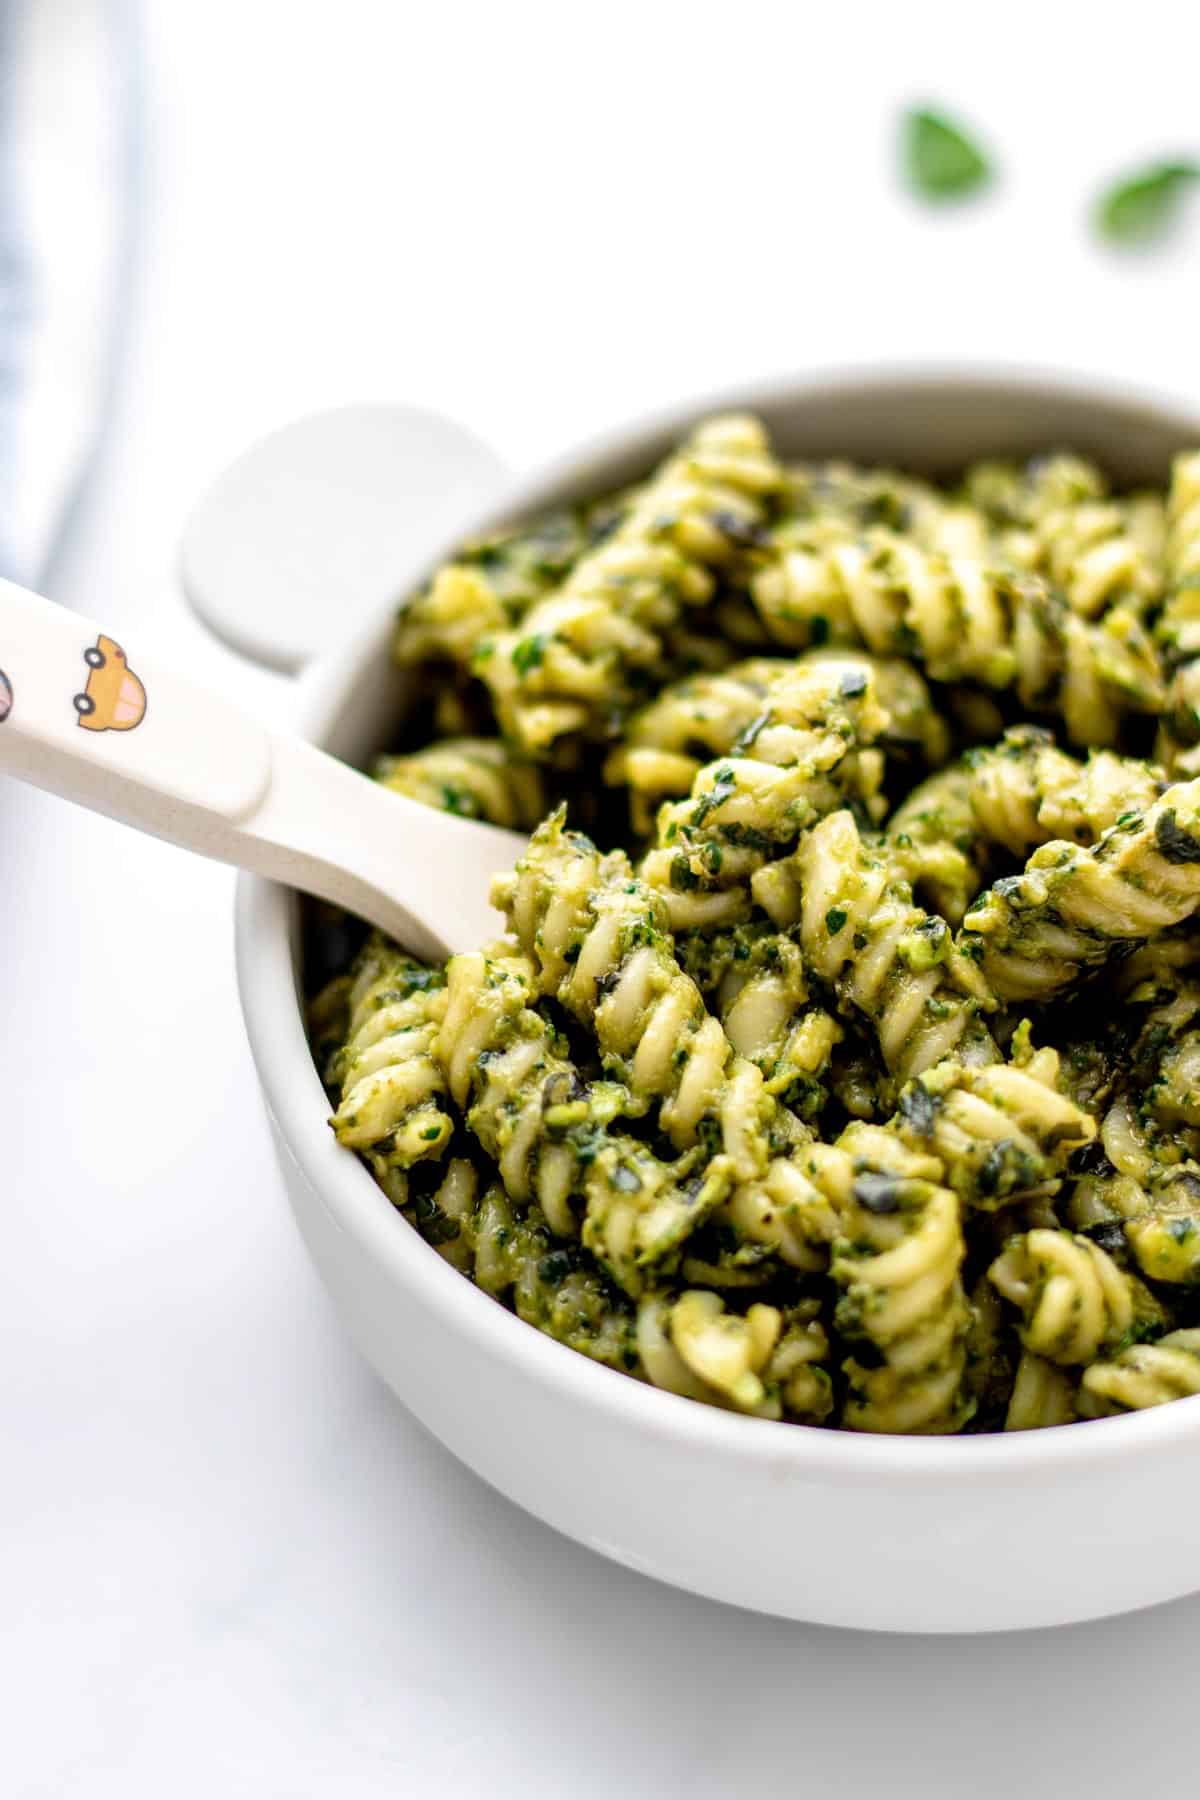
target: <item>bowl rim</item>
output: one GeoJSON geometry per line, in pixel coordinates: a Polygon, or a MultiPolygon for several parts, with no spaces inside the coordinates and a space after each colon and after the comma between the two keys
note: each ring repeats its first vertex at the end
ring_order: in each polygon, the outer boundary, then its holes
{"type": "MultiPolygon", "coordinates": [[[[751,1418],[660,1390],[593,1361],[528,1325],[474,1286],[402,1221],[361,1162],[338,1146],[327,1124],[328,1106],[305,1036],[295,957],[297,902],[289,889],[242,872],[236,885],[236,966],[244,1022],[266,1103],[284,1148],[338,1229],[352,1235],[398,1288],[412,1291],[479,1352],[574,1404],[582,1417],[597,1412],[638,1437],[799,1477],[821,1476],[852,1484],[891,1475],[911,1484],[1024,1478],[1056,1467],[1079,1476],[1134,1455],[1145,1456],[1200,1431],[1200,1396],[1124,1415],[1035,1430],[921,1437],[875,1435],[751,1418]]],[[[892,389],[1015,389],[1038,399],[1126,410],[1200,442],[1200,416],[1149,386],[1082,370],[1045,369],[1028,363],[919,361],[857,364],[706,391],[589,436],[509,485],[503,494],[398,572],[396,592],[410,591],[457,542],[531,509],[543,493],[569,483],[587,492],[590,468],[679,434],[699,414],[732,408],[752,411],[777,405],[892,389]]],[[[299,679],[295,715],[298,730],[320,742],[338,700],[396,612],[391,599],[360,626],[345,645],[327,654],[299,679]]]]}

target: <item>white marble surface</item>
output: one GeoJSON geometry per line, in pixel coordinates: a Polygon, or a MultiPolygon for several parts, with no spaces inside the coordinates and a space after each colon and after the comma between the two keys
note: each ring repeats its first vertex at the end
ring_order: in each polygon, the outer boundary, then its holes
{"type": "MultiPolygon", "coordinates": [[[[337,1329],[284,1211],[237,1012],[231,968],[230,875],[22,790],[0,803],[4,1254],[0,1258],[0,1790],[21,1797],[573,1796],[794,1792],[911,1796],[1192,1793],[1190,1737],[1200,1599],[1101,1626],[995,1640],[890,1640],[802,1628],[721,1610],[608,1566],[522,1516],[447,1458],[361,1366],[337,1329]]],[[[1129,266],[1090,246],[1079,201],[1099,172],[1139,154],[1197,149],[1193,30],[1175,5],[1104,8],[909,6],[832,10],[805,6],[406,7],[158,0],[147,19],[150,136],[144,281],[108,449],[52,591],[265,705],[287,706],[287,684],[242,668],[185,617],[173,586],[172,548],[190,496],[233,452],[286,416],[351,398],[409,398],[454,410],[522,465],[581,431],[696,383],[839,359],[944,352],[1066,360],[1200,391],[1194,328],[1200,220],[1173,250],[1129,266]],[[888,185],[888,109],[914,92],[954,102],[1007,152],[1008,178],[994,199],[959,219],[922,217],[888,185]]]]}

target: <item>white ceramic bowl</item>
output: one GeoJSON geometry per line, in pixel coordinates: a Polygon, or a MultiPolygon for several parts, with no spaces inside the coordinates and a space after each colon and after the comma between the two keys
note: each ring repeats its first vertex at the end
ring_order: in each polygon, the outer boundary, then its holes
{"type": "MultiPolygon", "coordinates": [[[[520,1322],[454,1272],[396,1215],[356,1158],[335,1146],[297,1002],[297,903],[287,891],[244,876],[238,892],[237,956],[244,1013],[290,1199],[300,1230],[354,1340],[385,1380],[439,1439],[496,1488],[555,1528],[627,1566],[717,1599],[801,1620],[898,1631],[979,1631],[1059,1624],[1140,1607],[1200,1588],[1200,1531],[1192,1503],[1200,1477],[1200,1397],[1122,1418],[1022,1434],[942,1439],[875,1438],[736,1417],[647,1387],[588,1361],[520,1322]]],[[[782,451],[800,456],[837,453],[919,469],[953,469],[975,457],[1067,445],[1095,455],[1122,481],[1163,481],[1172,452],[1200,440],[1200,420],[1110,386],[991,371],[872,372],[698,398],[669,416],[611,434],[522,485],[485,519],[464,518],[454,539],[574,495],[602,492],[647,469],[701,413],[737,404],[760,413],[782,451]]],[[[387,743],[405,696],[388,658],[392,608],[305,681],[300,727],[335,752],[355,762],[387,743]]],[[[396,571],[396,592],[411,591],[450,544],[431,544],[422,565],[396,571]]]]}

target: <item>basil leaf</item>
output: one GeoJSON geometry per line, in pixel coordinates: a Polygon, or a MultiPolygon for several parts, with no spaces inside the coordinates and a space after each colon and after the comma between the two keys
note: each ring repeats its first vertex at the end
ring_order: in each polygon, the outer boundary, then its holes
{"type": "Polygon", "coordinates": [[[987,159],[961,128],[931,110],[911,109],[904,116],[902,123],[902,156],[908,186],[923,199],[936,200],[964,197],[985,184],[993,173],[987,159]]]}
{"type": "Polygon", "coordinates": [[[1125,246],[1142,245],[1162,237],[1174,222],[1187,191],[1200,177],[1200,164],[1180,162],[1156,165],[1114,184],[1100,197],[1095,210],[1095,225],[1098,233],[1113,243],[1125,246]]]}

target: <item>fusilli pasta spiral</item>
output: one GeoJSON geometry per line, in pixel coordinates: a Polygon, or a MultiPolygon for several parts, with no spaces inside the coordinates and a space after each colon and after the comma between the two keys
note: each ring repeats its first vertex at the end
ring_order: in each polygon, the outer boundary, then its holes
{"type": "Polygon", "coordinates": [[[636,1312],[626,1296],[608,1280],[578,1248],[555,1237],[536,1206],[518,1211],[498,1180],[486,1181],[471,1158],[453,1157],[436,1188],[418,1190],[414,1181],[401,1209],[438,1254],[492,1297],[509,1302],[519,1317],[570,1348],[625,1373],[642,1375],[636,1338],[636,1312]]]}
{"type": "Polygon", "coordinates": [[[392,790],[433,808],[509,828],[532,828],[547,810],[540,770],[511,756],[498,740],[455,738],[439,742],[407,755],[378,757],[371,771],[377,781],[392,790]]]}
{"type": "Polygon", "coordinates": [[[1166,700],[1164,718],[1155,754],[1179,777],[1200,774],[1200,451],[1191,451],[1175,459],[1167,501],[1167,528],[1165,558],[1167,596],[1156,626],[1156,635],[1173,674],[1166,700]]]}
{"type": "Polygon", "coordinates": [[[836,996],[840,1008],[871,1022],[887,1069],[903,1081],[955,1052],[965,1059],[994,1059],[996,1051],[979,1011],[991,1001],[973,963],[959,955],[944,919],[917,906],[886,842],[864,840],[850,812],[831,813],[804,836],[792,858],[768,865],[751,883],[755,899],[781,929],[792,929],[799,940],[808,970],[836,996]]]}
{"type": "Polygon", "coordinates": [[[998,690],[1013,689],[1027,710],[1060,713],[1072,742],[1097,745],[1114,742],[1125,711],[1156,713],[1165,698],[1158,660],[1145,628],[1134,610],[1116,607],[1098,619],[1081,618],[1063,595],[1037,575],[991,567],[974,557],[925,551],[914,541],[882,526],[831,544],[814,541],[804,520],[780,525],[771,536],[771,557],[753,582],[753,596],[770,635],[776,642],[802,650],[815,641],[861,642],[878,654],[913,655],[937,681],[977,683],[998,690]]]}
{"type": "Polygon", "coordinates": [[[1084,1372],[1082,1383],[1084,1396],[1098,1413],[1139,1410],[1200,1394],[1200,1330],[1192,1328],[1168,1333],[1156,1342],[1129,1346],[1111,1360],[1096,1362],[1084,1372]]]}
{"type": "Polygon", "coordinates": [[[359,956],[348,994],[348,1035],[326,1074],[330,1086],[340,1089],[341,1099],[331,1122],[341,1144],[366,1154],[374,1171],[407,1169],[419,1161],[443,1154],[454,1129],[445,1105],[445,1085],[431,1051],[445,1000],[443,977],[413,961],[379,936],[373,937],[359,956]]]}
{"type": "Polygon", "coordinates": [[[951,1191],[937,1183],[937,1161],[906,1153],[897,1141],[866,1127],[851,1127],[842,1141],[856,1168],[841,1235],[834,1244],[831,1270],[840,1290],[835,1323],[852,1352],[844,1367],[850,1385],[842,1421],[852,1429],[889,1432],[945,1432],[959,1429],[970,1413],[964,1389],[965,1346],[969,1315],[959,1276],[964,1252],[958,1201],[951,1191]]]}
{"type": "Polygon", "coordinates": [[[1086,1237],[1060,1230],[1037,1229],[1015,1239],[991,1267],[990,1278],[999,1291],[1022,1311],[1019,1334],[1026,1350],[1056,1364],[1079,1365],[1091,1363],[1106,1345],[1117,1345],[1134,1324],[1134,1294],[1128,1279],[1106,1251],[1086,1237]]]}
{"type": "Polygon", "coordinates": [[[638,1307],[637,1341],[643,1368],[654,1385],[688,1397],[766,1418],[787,1417],[820,1424],[832,1409],[831,1382],[822,1364],[829,1342],[813,1308],[802,1303],[788,1318],[775,1307],[755,1302],[743,1316],[727,1311],[721,1298],[707,1290],[689,1290],[673,1298],[657,1292],[646,1296],[638,1307]]]}
{"type": "Polygon", "coordinates": [[[687,608],[705,604],[714,592],[714,574],[754,542],[766,520],[766,503],[783,480],[760,424],[746,417],[732,416],[704,422],[634,498],[610,537],[578,558],[562,581],[527,609],[518,627],[494,631],[477,643],[472,665],[489,690],[505,735],[527,751],[538,751],[571,731],[605,736],[636,700],[641,671],[651,671],[661,662],[663,635],[687,608]]]}
{"type": "Polygon", "coordinates": [[[1018,856],[1057,838],[1091,845],[1129,813],[1147,810],[1164,792],[1169,782],[1153,765],[1106,751],[1093,752],[1083,765],[1056,747],[1050,734],[1042,728],[1027,726],[1012,728],[997,746],[967,752],[964,774],[969,806],[980,836],[1018,856]]]}
{"type": "Polygon", "coordinates": [[[413,597],[400,613],[394,645],[395,658],[404,667],[432,661],[449,662],[464,672],[470,671],[478,644],[485,635],[521,618],[533,603],[562,580],[587,547],[608,533],[620,515],[620,507],[604,503],[557,511],[525,525],[463,547],[456,559],[438,571],[427,589],[413,597]]]}
{"type": "Polygon", "coordinates": [[[1022,874],[995,883],[967,912],[959,938],[960,950],[977,958],[987,987],[1004,1001],[1045,999],[1112,955],[1115,946],[1144,938],[1188,918],[1200,904],[1200,780],[1170,787],[1151,807],[1125,815],[1092,847],[1053,841],[1033,852],[1022,874]]]}
{"type": "Polygon", "coordinates": [[[990,1210],[1022,1197],[1057,1187],[1072,1155],[1097,1135],[1092,1117],[1058,1089],[1058,1055],[1052,1049],[1031,1054],[1022,1066],[1012,1061],[971,1067],[947,1060],[912,1082],[900,1095],[899,1128],[907,1143],[932,1150],[942,1162],[947,1181],[964,1202],[990,1210]]]}
{"type": "Polygon", "coordinates": [[[697,985],[679,968],[660,895],[635,877],[622,858],[613,857],[606,868],[591,841],[565,829],[562,814],[555,814],[540,827],[513,877],[499,880],[493,896],[535,969],[538,986],[594,1030],[607,1071],[623,1083],[629,1095],[627,1111],[643,1112],[658,1101],[662,1128],[680,1150],[697,1143],[709,1123],[718,1134],[738,1180],[748,1178],[766,1165],[767,1137],[776,1112],[757,1067],[735,1056],[720,1022],[709,1014],[697,985]]]}
{"type": "Polygon", "coordinates": [[[447,1006],[433,1049],[456,1104],[465,1112],[467,1125],[497,1163],[506,1192],[519,1202],[536,1202],[552,1231],[567,1238],[579,1233],[575,1204],[583,1202],[582,1241],[617,1284],[635,1297],[645,1287],[645,1269],[668,1258],[730,1189],[735,1173],[727,1156],[666,1164],[636,1138],[603,1128],[622,1111],[626,1095],[611,1085],[585,1084],[546,1020],[530,1006],[532,970],[523,957],[478,953],[453,957],[447,967],[447,1006]]]}
{"type": "Polygon", "coordinates": [[[888,819],[886,828],[895,868],[909,883],[918,899],[953,926],[957,926],[981,885],[987,846],[978,830],[972,803],[971,773],[960,763],[933,774],[914,788],[888,819]]]}
{"type": "Polygon", "coordinates": [[[1075,1385],[1066,1368],[1026,1350],[1018,1365],[1005,1418],[1004,1430],[1021,1430],[1038,1429],[1070,1423],[1075,1419],[1075,1385]]]}
{"type": "Polygon", "coordinates": [[[653,827],[652,802],[688,793],[704,764],[734,753],[774,763],[786,761],[795,741],[787,732],[802,707],[811,713],[812,697],[841,695],[847,681],[851,687],[864,675],[888,718],[875,731],[891,755],[918,756],[933,766],[945,760],[950,735],[919,672],[896,658],[877,658],[855,651],[812,651],[797,660],[756,657],[716,673],[691,676],[669,686],[631,719],[622,746],[610,753],[603,773],[608,784],[629,786],[634,829],[647,834],[653,827]]]}
{"type": "Polygon", "coordinates": [[[739,743],[739,753],[701,768],[686,800],[663,806],[657,820],[657,840],[642,862],[645,879],[662,890],[673,927],[710,929],[745,917],[750,905],[749,883],[756,871],[791,848],[810,824],[850,800],[869,817],[880,817],[886,803],[879,797],[885,759],[873,746],[888,728],[889,716],[879,703],[872,671],[858,667],[846,674],[834,664],[798,666],[794,680],[773,687],[763,712],[739,743]]]}
{"type": "Polygon", "coordinates": [[[761,937],[750,949],[747,957],[728,972],[718,991],[717,1012],[734,1052],[760,1068],[766,1082],[766,1091],[803,1117],[816,1117],[826,1100],[825,1076],[832,1051],[843,1035],[841,1026],[824,1007],[812,999],[800,948],[784,933],[761,937]]]}

